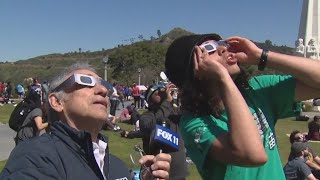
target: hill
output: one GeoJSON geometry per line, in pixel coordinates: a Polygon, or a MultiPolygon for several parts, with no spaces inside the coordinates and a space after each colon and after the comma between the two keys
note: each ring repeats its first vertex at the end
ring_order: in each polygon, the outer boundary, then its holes
{"type": "MultiPolygon", "coordinates": [[[[28,86],[27,78],[33,77],[37,77],[41,80],[51,80],[56,74],[69,65],[79,61],[85,61],[92,65],[96,69],[101,77],[104,77],[104,65],[102,61],[103,58],[108,55],[109,59],[108,64],[108,80],[112,82],[116,81],[121,84],[128,85],[138,81],[138,68],[142,69],[140,74],[141,76],[141,84],[149,84],[153,81],[157,81],[159,74],[164,68],[164,60],[166,51],[168,47],[175,39],[185,35],[189,35],[193,33],[180,28],[175,28],[167,33],[156,38],[151,37],[149,41],[140,37],[138,42],[133,42],[130,44],[119,44],[117,47],[110,49],[92,52],[82,52],[80,47],[78,51],[61,54],[57,53],[40,56],[21,61],[2,63],[0,65],[0,82],[6,82],[10,81],[14,84],[21,83],[28,86]]],[[[270,40],[266,40],[265,43],[255,43],[260,47],[265,47],[273,51],[292,55],[293,49],[286,46],[274,46],[270,40]]],[[[256,67],[245,67],[251,73],[256,72],[256,67]]],[[[276,73],[273,71],[267,71],[263,73],[276,73]]]]}

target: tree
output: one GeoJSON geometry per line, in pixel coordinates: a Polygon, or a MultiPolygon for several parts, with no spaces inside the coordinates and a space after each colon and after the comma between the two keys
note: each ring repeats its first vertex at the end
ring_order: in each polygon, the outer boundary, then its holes
{"type": "Polygon", "coordinates": [[[139,35],[138,37],[141,41],[145,40],[143,38],[143,35],[139,35]]]}
{"type": "Polygon", "coordinates": [[[136,38],[130,38],[130,42],[133,43],[134,43],[135,39],[136,38]]]}
{"type": "Polygon", "coordinates": [[[270,40],[266,40],[265,43],[267,47],[271,47],[272,45],[272,41],[270,40]]]}
{"type": "Polygon", "coordinates": [[[161,32],[158,28],[157,33],[157,34],[160,39],[161,33],[161,32]]]}
{"type": "MultiPolygon", "coordinates": [[[[104,73],[104,67],[101,61],[102,56],[109,54],[108,69],[108,78],[123,84],[130,85],[134,82],[137,82],[138,76],[137,67],[143,68],[143,73],[141,73],[141,81],[145,84],[151,84],[154,79],[160,78],[159,73],[165,69],[164,65],[166,52],[168,47],[172,42],[174,40],[184,35],[194,34],[180,28],[176,28],[168,33],[162,35],[158,41],[157,35],[145,37],[141,42],[137,35],[135,43],[130,44],[130,38],[124,40],[118,45],[111,49],[106,49],[102,52],[93,52],[87,51],[87,54],[83,48],[64,54],[56,53],[40,56],[25,60],[16,61],[14,65],[7,61],[0,62],[0,81],[11,79],[14,85],[17,82],[23,82],[24,77],[31,77],[38,76],[42,79],[51,79],[60,71],[66,67],[80,60],[86,61],[88,60],[91,65],[96,68],[99,76],[103,77],[104,73]],[[24,69],[23,73],[18,69],[24,69]]],[[[259,48],[266,48],[274,52],[279,52],[291,55],[294,51],[294,48],[283,46],[277,46],[269,40],[264,42],[255,42],[259,48]]],[[[256,66],[246,67],[246,69],[250,75],[256,75],[258,73],[270,74],[275,73],[279,73],[267,68],[265,71],[258,71],[256,66]]]]}

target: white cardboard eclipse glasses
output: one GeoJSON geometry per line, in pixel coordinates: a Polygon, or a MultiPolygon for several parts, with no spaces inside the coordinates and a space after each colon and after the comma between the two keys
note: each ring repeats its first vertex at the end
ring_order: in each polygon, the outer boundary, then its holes
{"type": "Polygon", "coordinates": [[[228,48],[229,46],[230,48],[230,45],[223,41],[209,41],[205,42],[198,47],[206,49],[208,53],[215,52],[217,50],[217,46],[224,46],[228,48]]]}

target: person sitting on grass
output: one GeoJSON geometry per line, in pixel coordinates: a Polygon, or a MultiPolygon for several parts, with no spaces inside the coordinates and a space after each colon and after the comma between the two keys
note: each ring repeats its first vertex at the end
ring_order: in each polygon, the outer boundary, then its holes
{"type": "Polygon", "coordinates": [[[120,115],[119,120],[120,118],[120,122],[125,123],[132,124],[130,125],[135,125],[138,120],[140,119],[140,115],[139,112],[138,112],[133,104],[130,105],[128,105],[125,109],[124,108],[120,115]]]}
{"type": "Polygon", "coordinates": [[[133,131],[128,131],[124,130],[120,133],[121,137],[132,139],[135,138],[142,138],[143,135],[141,131],[140,130],[140,124],[139,122],[140,116],[139,112],[135,109],[133,103],[130,107],[130,105],[125,109],[128,109],[131,115],[128,116],[130,116],[130,120],[124,121],[121,122],[132,124],[135,124],[135,127],[133,131]],[[134,122],[136,123],[133,123],[134,122]]]}
{"type": "Polygon", "coordinates": [[[136,124],[135,129],[132,131],[128,131],[124,130],[120,133],[121,137],[132,139],[135,138],[141,138],[143,137],[143,133],[140,131],[139,124],[139,119],[136,124]]]}
{"type": "MultiPolygon", "coordinates": [[[[305,157],[306,161],[305,162],[311,170],[314,175],[318,178],[320,178],[320,159],[319,157],[314,151],[310,144],[311,143],[307,143],[305,137],[305,135],[300,132],[301,131],[295,130],[290,134],[290,143],[292,144],[296,142],[306,142],[307,148],[308,146],[308,152],[309,152],[305,157]]],[[[295,158],[294,154],[290,153],[288,158],[288,162],[289,161],[295,158]]]]}
{"type": "Polygon", "coordinates": [[[318,141],[320,140],[320,135],[319,131],[320,127],[320,117],[319,115],[315,115],[317,116],[314,116],[313,121],[309,122],[308,125],[308,135],[306,137],[307,140],[311,140],[318,141]]]}
{"type": "Polygon", "coordinates": [[[312,180],[316,180],[315,176],[312,173],[310,168],[306,165],[304,157],[306,155],[309,153],[308,150],[307,144],[304,142],[294,142],[291,146],[291,155],[292,153],[294,158],[288,161],[284,168],[284,172],[287,180],[306,180],[304,179],[312,180]]]}

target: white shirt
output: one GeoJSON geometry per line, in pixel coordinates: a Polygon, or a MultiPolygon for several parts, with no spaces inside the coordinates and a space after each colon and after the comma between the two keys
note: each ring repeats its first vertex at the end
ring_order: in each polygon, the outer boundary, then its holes
{"type": "Polygon", "coordinates": [[[93,144],[93,153],[95,157],[95,159],[99,167],[101,172],[102,172],[104,179],[106,180],[106,178],[103,170],[104,164],[105,150],[107,146],[107,143],[104,142],[100,140],[99,139],[98,143],[92,142],[93,144]]]}
{"type": "Polygon", "coordinates": [[[110,100],[117,100],[118,99],[118,95],[117,90],[114,86],[113,88],[113,92],[110,98],[110,100]]]}

